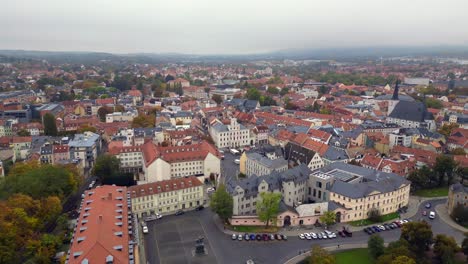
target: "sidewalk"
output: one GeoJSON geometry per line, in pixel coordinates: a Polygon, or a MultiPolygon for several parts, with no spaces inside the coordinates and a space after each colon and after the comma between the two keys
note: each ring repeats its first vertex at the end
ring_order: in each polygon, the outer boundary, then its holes
{"type": "Polygon", "coordinates": [[[462,232],[468,232],[468,229],[458,224],[449,216],[448,211],[445,204],[440,204],[435,207],[435,210],[437,214],[437,215],[441,220],[455,229],[456,229],[462,232]]]}

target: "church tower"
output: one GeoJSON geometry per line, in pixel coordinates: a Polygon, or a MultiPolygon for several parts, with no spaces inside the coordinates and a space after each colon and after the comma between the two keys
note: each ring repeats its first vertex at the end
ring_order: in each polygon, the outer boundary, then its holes
{"type": "Polygon", "coordinates": [[[397,79],[395,86],[393,94],[392,99],[388,101],[388,108],[387,115],[391,115],[390,114],[398,103],[399,101],[399,85],[400,81],[398,80],[397,79]]]}

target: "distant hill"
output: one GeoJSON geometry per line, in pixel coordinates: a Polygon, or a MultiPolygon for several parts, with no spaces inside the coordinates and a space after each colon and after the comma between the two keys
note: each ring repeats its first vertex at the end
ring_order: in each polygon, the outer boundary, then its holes
{"type": "Polygon", "coordinates": [[[116,63],[147,63],[184,62],[198,63],[235,62],[246,62],[258,60],[281,60],[285,59],[304,60],[308,59],[339,60],[374,59],[381,57],[422,56],[439,57],[455,57],[468,59],[468,47],[454,46],[440,46],[436,47],[371,47],[349,48],[301,49],[289,49],[266,53],[238,55],[197,55],[173,53],[148,53],[116,54],[100,52],[64,52],[42,51],[16,50],[0,50],[0,56],[10,57],[13,58],[46,60],[53,63],[76,63],[89,64],[98,63],[102,61],[108,61],[116,63]]]}

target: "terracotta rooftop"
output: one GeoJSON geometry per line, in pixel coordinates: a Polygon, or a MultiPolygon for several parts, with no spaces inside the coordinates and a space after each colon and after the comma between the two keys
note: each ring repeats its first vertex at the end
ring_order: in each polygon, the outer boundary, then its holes
{"type": "Polygon", "coordinates": [[[133,252],[133,246],[129,244],[129,231],[130,233],[129,225],[127,199],[127,187],[104,185],[85,192],[85,197],[82,202],[80,214],[78,219],[73,241],[70,249],[69,264],[95,263],[106,263],[106,258],[113,258],[113,264],[122,264],[129,263],[129,252],[133,252]],[[89,262],[82,262],[86,259],[89,262]]]}
{"type": "Polygon", "coordinates": [[[161,181],[144,184],[129,187],[128,189],[130,193],[132,198],[135,198],[155,194],[184,189],[199,186],[204,184],[194,176],[188,176],[190,177],[177,178],[161,181]]]}

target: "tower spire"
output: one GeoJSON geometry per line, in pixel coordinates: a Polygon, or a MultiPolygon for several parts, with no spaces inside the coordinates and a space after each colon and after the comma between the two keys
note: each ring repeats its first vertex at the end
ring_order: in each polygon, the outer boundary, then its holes
{"type": "Polygon", "coordinates": [[[395,86],[394,92],[393,95],[392,100],[399,100],[398,96],[399,92],[399,85],[400,81],[397,79],[395,86]]]}

